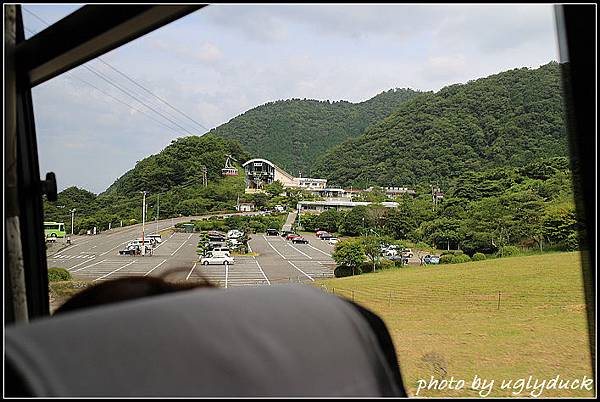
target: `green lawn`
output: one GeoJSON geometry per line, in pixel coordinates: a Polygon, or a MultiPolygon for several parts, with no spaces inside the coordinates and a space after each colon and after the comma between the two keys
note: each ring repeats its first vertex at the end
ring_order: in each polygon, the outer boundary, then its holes
{"type": "MultiPolygon", "coordinates": [[[[550,380],[558,375],[563,379],[581,379],[585,376],[591,377],[591,368],[579,252],[508,258],[458,264],[397,269],[351,277],[317,281],[315,285],[358,302],[381,316],[391,332],[397,352],[405,385],[410,394],[415,395],[419,379],[465,379],[465,387],[461,390],[421,390],[418,396],[455,396],[478,397],[478,392],[470,387],[474,376],[495,381],[490,396],[511,396],[511,390],[500,390],[502,380],[535,379],[550,380]]],[[[590,390],[545,390],[541,396],[585,397],[594,395],[590,390]]],[[[524,390],[519,396],[530,397],[529,391],[524,390]]]]}

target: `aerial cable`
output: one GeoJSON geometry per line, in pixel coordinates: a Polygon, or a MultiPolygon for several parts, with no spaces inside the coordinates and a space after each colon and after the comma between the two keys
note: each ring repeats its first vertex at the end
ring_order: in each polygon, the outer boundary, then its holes
{"type": "MultiPolygon", "coordinates": [[[[196,124],[204,130],[209,131],[206,127],[172,105],[136,81],[120,70],[98,57],[97,60],[101,62],[123,76],[128,80],[152,95],[171,108],[196,124]]],[[[166,117],[162,114],[138,99],[119,87],[117,88],[125,92],[128,96],[132,97],[145,106],[182,129],[189,134],[194,135],[188,130],[172,120],[166,117]]],[[[36,14],[24,7],[21,7],[27,12],[43,23],[49,26],[50,24],[36,14]]],[[[112,85],[115,86],[111,81],[104,79],[112,85]]],[[[91,68],[85,65],[83,66],[91,70],[91,68]]],[[[98,75],[100,74],[95,71],[91,71],[98,75]]],[[[171,117],[175,118],[175,117],[170,114],[171,117]]]]}

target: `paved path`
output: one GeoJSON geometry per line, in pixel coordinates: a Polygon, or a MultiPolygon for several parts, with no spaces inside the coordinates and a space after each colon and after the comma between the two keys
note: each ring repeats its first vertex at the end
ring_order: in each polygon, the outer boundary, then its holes
{"type": "Polygon", "coordinates": [[[282,231],[290,231],[292,230],[292,226],[296,219],[297,213],[296,211],[289,213],[285,223],[282,228],[282,231]]]}

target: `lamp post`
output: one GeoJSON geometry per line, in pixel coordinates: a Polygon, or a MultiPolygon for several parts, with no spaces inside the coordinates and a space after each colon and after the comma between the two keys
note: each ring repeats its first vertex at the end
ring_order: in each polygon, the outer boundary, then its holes
{"type": "Polygon", "coordinates": [[[75,208],[71,210],[70,209],[71,215],[71,235],[75,234],[74,233],[74,214],[76,210],[75,208]]]}
{"type": "Polygon", "coordinates": [[[148,191],[141,191],[139,192],[143,194],[143,198],[142,217],[142,241],[141,254],[145,256],[144,232],[145,224],[146,207],[145,204],[145,200],[147,192],[148,191]]]}

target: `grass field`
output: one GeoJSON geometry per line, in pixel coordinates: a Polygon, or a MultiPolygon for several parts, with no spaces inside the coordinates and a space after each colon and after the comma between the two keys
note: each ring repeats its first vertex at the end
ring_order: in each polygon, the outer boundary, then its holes
{"type": "MultiPolygon", "coordinates": [[[[314,284],[341,296],[352,299],[375,312],[384,320],[393,338],[406,388],[411,395],[415,395],[420,380],[460,378],[466,382],[462,390],[421,389],[418,397],[480,397],[479,391],[471,388],[474,376],[495,381],[488,396],[510,396],[531,397],[531,389],[514,394],[518,389],[501,389],[502,381],[524,379],[550,380],[559,375],[561,380],[574,380],[592,376],[579,252],[508,258],[458,264],[397,269],[351,277],[318,281],[314,284]]],[[[593,396],[593,391],[564,389],[544,390],[541,396],[584,397],[593,396]]]]}

